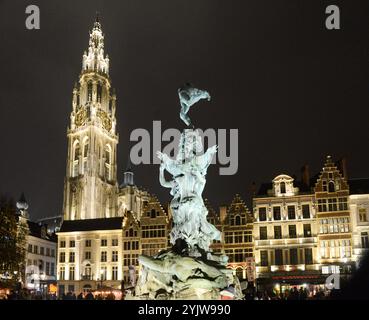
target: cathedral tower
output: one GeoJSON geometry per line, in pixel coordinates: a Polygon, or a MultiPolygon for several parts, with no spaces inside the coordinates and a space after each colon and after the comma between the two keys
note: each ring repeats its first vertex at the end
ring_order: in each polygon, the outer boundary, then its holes
{"type": "Polygon", "coordinates": [[[100,23],[97,17],[90,34],[88,51],[83,53],[82,69],[79,79],[73,90],[72,111],[70,117],[70,125],[67,131],[68,145],[66,172],[64,187],[64,201],[63,206],[64,220],[77,220],[115,217],[116,213],[117,193],[118,189],[117,180],[117,152],[118,136],[116,132],[116,120],[115,116],[116,106],[116,95],[112,93],[111,82],[109,75],[109,58],[104,53],[104,37],[100,23]]]}

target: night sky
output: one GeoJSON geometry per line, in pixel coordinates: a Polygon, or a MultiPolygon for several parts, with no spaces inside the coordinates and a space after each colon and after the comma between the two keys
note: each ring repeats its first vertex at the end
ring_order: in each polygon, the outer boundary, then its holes
{"type": "MultiPolygon", "coordinates": [[[[235,176],[219,176],[217,164],[209,168],[204,194],[214,206],[230,203],[236,192],[247,200],[251,184],[271,181],[277,174],[284,173],[298,176],[302,165],[308,163],[312,174],[319,171],[327,154],[336,159],[347,156],[349,177],[369,177],[368,121],[369,65],[369,1],[245,0],[238,1],[190,0],[49,1],[25,1],[1,0],[0,5],[0,57],[1,65],[0,90],[0,193],[6,193],[17,198],[23,190],[30,205],[31,219],[61,214],[67,149],[66,132],[72,107],[72,88],[80,73],[82,55],[88,46],[88,35],[98,10],[105,37],[105,48],[111,60],[110,74],[117,93],[117,117],[120,140],[118,147],[118,170],[121,183],[130,147],[129,134],[136,128],[152,129],[152,120],[161,120],[163,129],[184,127],[178,116],[179,109],[177,88],[188,80],[213,95],[211,103],[200,103],[189,111],[197,126],[203,128],[239,128],[239,170],[235,176]],[[341,8],[341,30],[328,31],[325,27],[325,7],[334,3],[341,8]],[[41,13],[41,30],[25,29],[25,7],[30,4],[39,5],[41,13]]],[[[163,203],[169,200],[168,190],[160,187],[158,180],[158,165],[142,165],[134,167],[136,183],[156,194],[163,203]]]]}

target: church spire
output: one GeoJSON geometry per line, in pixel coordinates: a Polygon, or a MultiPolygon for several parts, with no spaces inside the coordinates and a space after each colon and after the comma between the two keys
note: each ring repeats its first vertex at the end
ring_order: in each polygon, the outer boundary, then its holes
{"type": "Polygon", "coordinates": [[[101,25],[98,12],[97,12],[94,24],[92,29],[90,32],[89,44],[88,51],[84,53],[82,63],[82,72],[88,72],[92,71],[107,74],[109,73],[109,60],[108,55],[104,55],[104,36],[101,25]]]}
{"type": "Polygon", "coordinates": [[[132,170],[132,164],[129,156],[128,155],[128,160],[126,169],[124,173],[123,183],[122,183],[121,187],[131,186],[135,185],[134,182],[134,174],[132,170]]]}
{"type": "Polygon", "coordinates": [[[77,85],[73,88],[72,111],[70,117],[70,126],[67,133],[68,141],[68,156],[64,195],[64,220],[92,219],[115,216],[115,201],[117,186],[117,164],[116,160],[118,139],[116,132],[116,120],[115,116],[116,106],[116,98],[111,86],[111,80],[108,74],[109,68],[109,59],[104,53],[104,37],[98,15],[94,20],[92,30],[90,31],[88,51],[83,54],[82,69],[77,85]]]}

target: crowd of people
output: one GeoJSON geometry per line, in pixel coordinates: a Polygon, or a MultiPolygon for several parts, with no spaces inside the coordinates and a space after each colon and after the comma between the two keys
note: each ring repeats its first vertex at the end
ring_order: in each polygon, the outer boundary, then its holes
{"type": "Polygon", "coordinates": [[[67,294],[63,294],[60,298],[62,300],[116,300],[116,296],[111,292],[107,294],[103,295],[104,294],[97,294],[95,295],[90,291],[84,294],[82,292],[77,295],[77,297],[75,293],[69,292],[67,294]]]}
{"type": "Polygon", "coordinates": [[[297,286],[287,289],[283,290],[263,290],[265,291],[247,290],[245,293],[245,300],[321,300],[334,299],[337,294],[336,290],[328,290],[321,287],[311,289],[301,286],[299,288],[297,286]]]}
{"type": "MultiPolygon", "coordinates": [[[[302,286],[298,288],[297,286],[283,290],[271,290],[257,291],[254,287],[244,291],[244,300],[321,300],[334,299],[337,294],[336,290],[327,290],[320,287],[320,288],[309,289],[302,286]]],[[[123,300],[125,296],[123,294],[118,297],[112,292],[105,292],[105,293],[89,291],[77,294],[73,292],[68,292],[58,296],[55,294],[42,294],[23,289],[19,291],[11,290],[9,294],[7,294],[6,299],[11,300],[115,300],[119,299],[123,300]]]]}
{"type": "Polygon", "coordinates": [[[74,292],[68,292],[59,296],[55,294],[43,294],[35,292],[30,291],[25,289],[19,291],[11,290],[4,298],[8,300],[116,300],[116,296],[111,292],[104,294],[98,293],[100,294],[95,294],[91,291],[84,293],[80,292],[77,296],[74,292]]]}

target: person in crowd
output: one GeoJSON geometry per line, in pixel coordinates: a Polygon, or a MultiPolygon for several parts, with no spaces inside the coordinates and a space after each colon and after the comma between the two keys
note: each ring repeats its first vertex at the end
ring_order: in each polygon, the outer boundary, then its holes
{"type": "Polygon", "coordinates": [[[92,293],[91,292],[90,290],[86,295],[85,299],[88,300],[94,300],[94,297],[92,293]]]}

